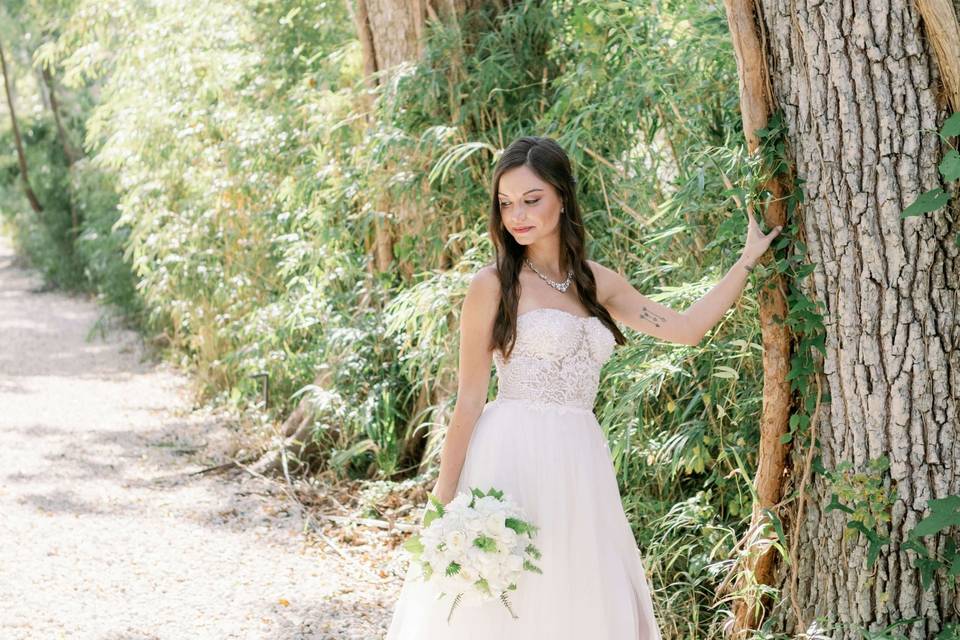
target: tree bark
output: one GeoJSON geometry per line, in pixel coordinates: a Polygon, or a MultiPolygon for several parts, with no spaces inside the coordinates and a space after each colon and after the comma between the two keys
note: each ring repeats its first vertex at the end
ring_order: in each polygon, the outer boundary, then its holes
{"type": "MultiPolygon", "coordinates": [[[[787,374],[789,370],[792,341],[790,333],[782,320],[787,314],[787,303],[783,292],[785,287],[780,276],[771,275],[772,282],[764,282],[758,292],[763,348],[763,397],[757,469],[754,482],[757,499],[753,506],[750,528],[745,535],[748,547],[767,544],[754,534],[768,521],[766,510],[777,512],[776,504],[780,501],[788,449],[781,439],[788,430],[791,405],[791,392],[787,374]]],[[[725,4],[738,70],[741,113],[748,151],[752,154],[758,153],[760,141],[755,132],[767,126],[772,109],[772,99],[762,43],[757,32],[753,0],[726,0],[725,4]]],[[[730,573],[750,576],[758,584],[771,585],[776,582],[776,550],[768,545],[762,549],[744,556],[744,566],[736,565],[730,573]]],[[[757,613],[768,603],[750,596],[735,601],[730,636],[739,638],[747,631],[756,628],[759,621],[757,613]]],[[[770,177],[763,188],[774,195],[764,208],[763,217],[769,228],[786,223],[786,209],[783,198],[789,189],[776,177],[770,177]]],[[[735,590],[740,591],[746,585],[737,583],[735,590]]]]}
{"type": "MultiPolygon", "coordinates": [[[[921,621],[896,630],[915,640],[934,638],[947,620],[956,620],[960,599],[941,571],[926,592],[913,565],[914,553],[900,549],[910,529],[928,513],[928,500],[960,493],[960,440],[958,434],[960,388],[960,250],[952,241],[960,230],[958,205],[923,216],[900,218],[900,212],[922,192],[939,185],[938,164],[944,151],[936,133],[947,114],[937,99],[939,73],[914,4],[875,0],[761,0],[761,23],[768,38],[768,61],[775,99],[784,111],[798,175],[804,180],[804,228],[815,269],[808,293],[825,306],[826,351],[822,384],[832,401],[821,407],[819,446],[822,464],[828,471],[849,460],[855,470],[864,470],[868,461],[887,455],[891,469],[878,481],[897,490],[888,522],[879,524],[876,532],[889,538],[872,570],[867,570],[867,540],[842,541],[848,516],[840,510],[825,511],[832,492],[827,478],[817,473],[811,483],[807,513],[799,524],[798,591],[791,595],[785,574],[780,586],[785,598],[793,595],[802,607],[800,623],[784,610],[780,626],[789,633],[798,633],[818,615],[844,626],[831,632],[830,638],[861,638],[857,627],[873,630],[916,615],[921,621]]],[[[943,536],[929,551],[943,552],[943,536]]]]}
{"type": "Polygon", "coordinates": [[[3,75],[5,93],[11,120],[12,133],[13,133],[24,192],[34,212],[41,215],[43,208],[29,183],[28,167],[16,116],[15,107],[10,84],[9,72],[4,51],[2,44],[0,44],[0,69],[3,75]]]}
{"type": "MultiPolygon", "coordinates": [[[[48,68],[44,66],[40,72],[42,84],[46,89],[49,102],[49,107],[56,125],[59,139],[63,150],[68,170],[74,165],[80,155],[70,141],[60,115],[60,109],[53,78],[48,68]]],[[[79,218],[72,193],[68,193],[67,202],[71,218],[71,228],[72,240],[76,241],[79,231],[79,218]]]]}
{"type": "MultiPolygon", "coordinates": [[[[405,62],[416,61],[422,54],[427,20],[439,20],[454,24],[468,10],[479,8],[483,4],[480,0],[347,0],[348,9],[353,19],[362,48],[366,85],[372,89],[387,81],[390,70],[405,62]]],[[[406,204],[393,202],[385,195],[379,195],[373,204],[375,213],[371,268],[382,273],[392,267],[395,261],[393,246],[394,242],[391,218],[417,214],[414,210],[404,211],[406,204]]],[[[285,437],[284,450],[302,455],[315,453],[302,448],[314,428],[308,399],[304,398],[282,426],[285,437]]],[[[422,472],[428,461],[420,459],[430,436],[426,429],[414,429],[409,424],[407,431],[413,433],[402,447],[405,458],[419,461],[418,470],[422,472]]],[[[411,421],[417,421],[423,409],[433,402],[440,385],[423,385],[415,402],[415,409],[411,421]]],[[[282,457],[275,450],[263,456],[255,467],[263,472],[279,470],[282,457]]],[[[324,381],[322,373],[313,384],[323,387],[324,381]]]]}

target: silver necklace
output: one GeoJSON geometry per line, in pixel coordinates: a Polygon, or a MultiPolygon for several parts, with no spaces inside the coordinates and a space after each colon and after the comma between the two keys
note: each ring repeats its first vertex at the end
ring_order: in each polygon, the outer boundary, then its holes
{"type": "Polygon", "coordinates": [[[543,280],[549,285],[561,292],[565,292],[569,287],[572,281],[573,274],[573,270],[569,269],[566,279],[562,282],[555,282],[547,277],[538,270],[528,258],[525,259],[526,264],[543,280]]]}

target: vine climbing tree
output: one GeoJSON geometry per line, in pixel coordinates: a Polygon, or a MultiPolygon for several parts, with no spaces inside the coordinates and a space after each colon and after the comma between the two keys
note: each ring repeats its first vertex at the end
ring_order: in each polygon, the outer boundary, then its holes
{"type": "MultiPolygon", "coordinates": [[[[960,205],[950,195],[959,176],[956,147],[950,143],[960,132],[956,100],[957,59],[948,55],[960,45],[956,14],[950,2],[894,3],[866,0],[829,3],[764,0],[757,4],[728,1],[727,6],[742,82],[783,115],[768,125],[744,114],[745,134],[766,137],[766,154],[783,173],[795,172],[797,190],[771,195],[801,204],[792,219],[794,254],[807,254],[810,268],[794,271],[787,323],[799,338],[789,374],[794,400],[788,431],[781,441],[794,445],[783,483],[785,500],[765,512],[772,541],[783,551],[775,581],[768,584],[784,606],[766,612],[765,629],[793,634],[828,628],[830,638],[854,638],[894,627],[911,639],[955,637],[960,601],[954,580],[960,573],[955,529],[960,522],[960,457],[957,450],[960,404],[960,205]]],[[[733,631],[759,626],[762,615],[739,615],[733,631]]],[[[785,257],[773,267],[779,271],[795,266],[785,257]]]]}

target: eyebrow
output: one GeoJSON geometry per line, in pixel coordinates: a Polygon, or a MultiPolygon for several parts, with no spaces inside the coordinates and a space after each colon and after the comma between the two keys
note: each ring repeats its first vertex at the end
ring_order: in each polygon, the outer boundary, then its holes
{"type": "MultiPolygon", "coordinates": [[[[535,191],[540,191],[544,190],[540,188],[536,188],[527,191],[522,194],[522,195],[526,195],[528,193],[535,191]]],[[[499,195],[507,195],[502,192],[498,192],[499,195]]]]}

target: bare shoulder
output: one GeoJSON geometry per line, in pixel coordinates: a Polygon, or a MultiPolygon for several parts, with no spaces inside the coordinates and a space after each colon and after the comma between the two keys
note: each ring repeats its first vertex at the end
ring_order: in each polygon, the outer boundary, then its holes
{"type": "Polygon", "coordinates": [[[481,293],[488,295],[499,293],[500,285],[499,275],[495,265],[492,263],[484,266],[475,272],[471,279],[470,288],[477,290],[481,293]]]}
{"type": "Polygon", "coordinates": [[[605,303],[612,293],[616,290],[617,286],[623,278],[619,273],[593,260],[588,260],[586,262],[590,266],[595,278],[597,289],[597,299],[601,304],[605,303]]]}
{"type": "Polygon", "coordinates": [[[482,267],[473,274],[464,301],[465,306],[474,309],[480,309],[497,308],[500,296],[500,280],[495,264],[491,263],[482,267]]]}

